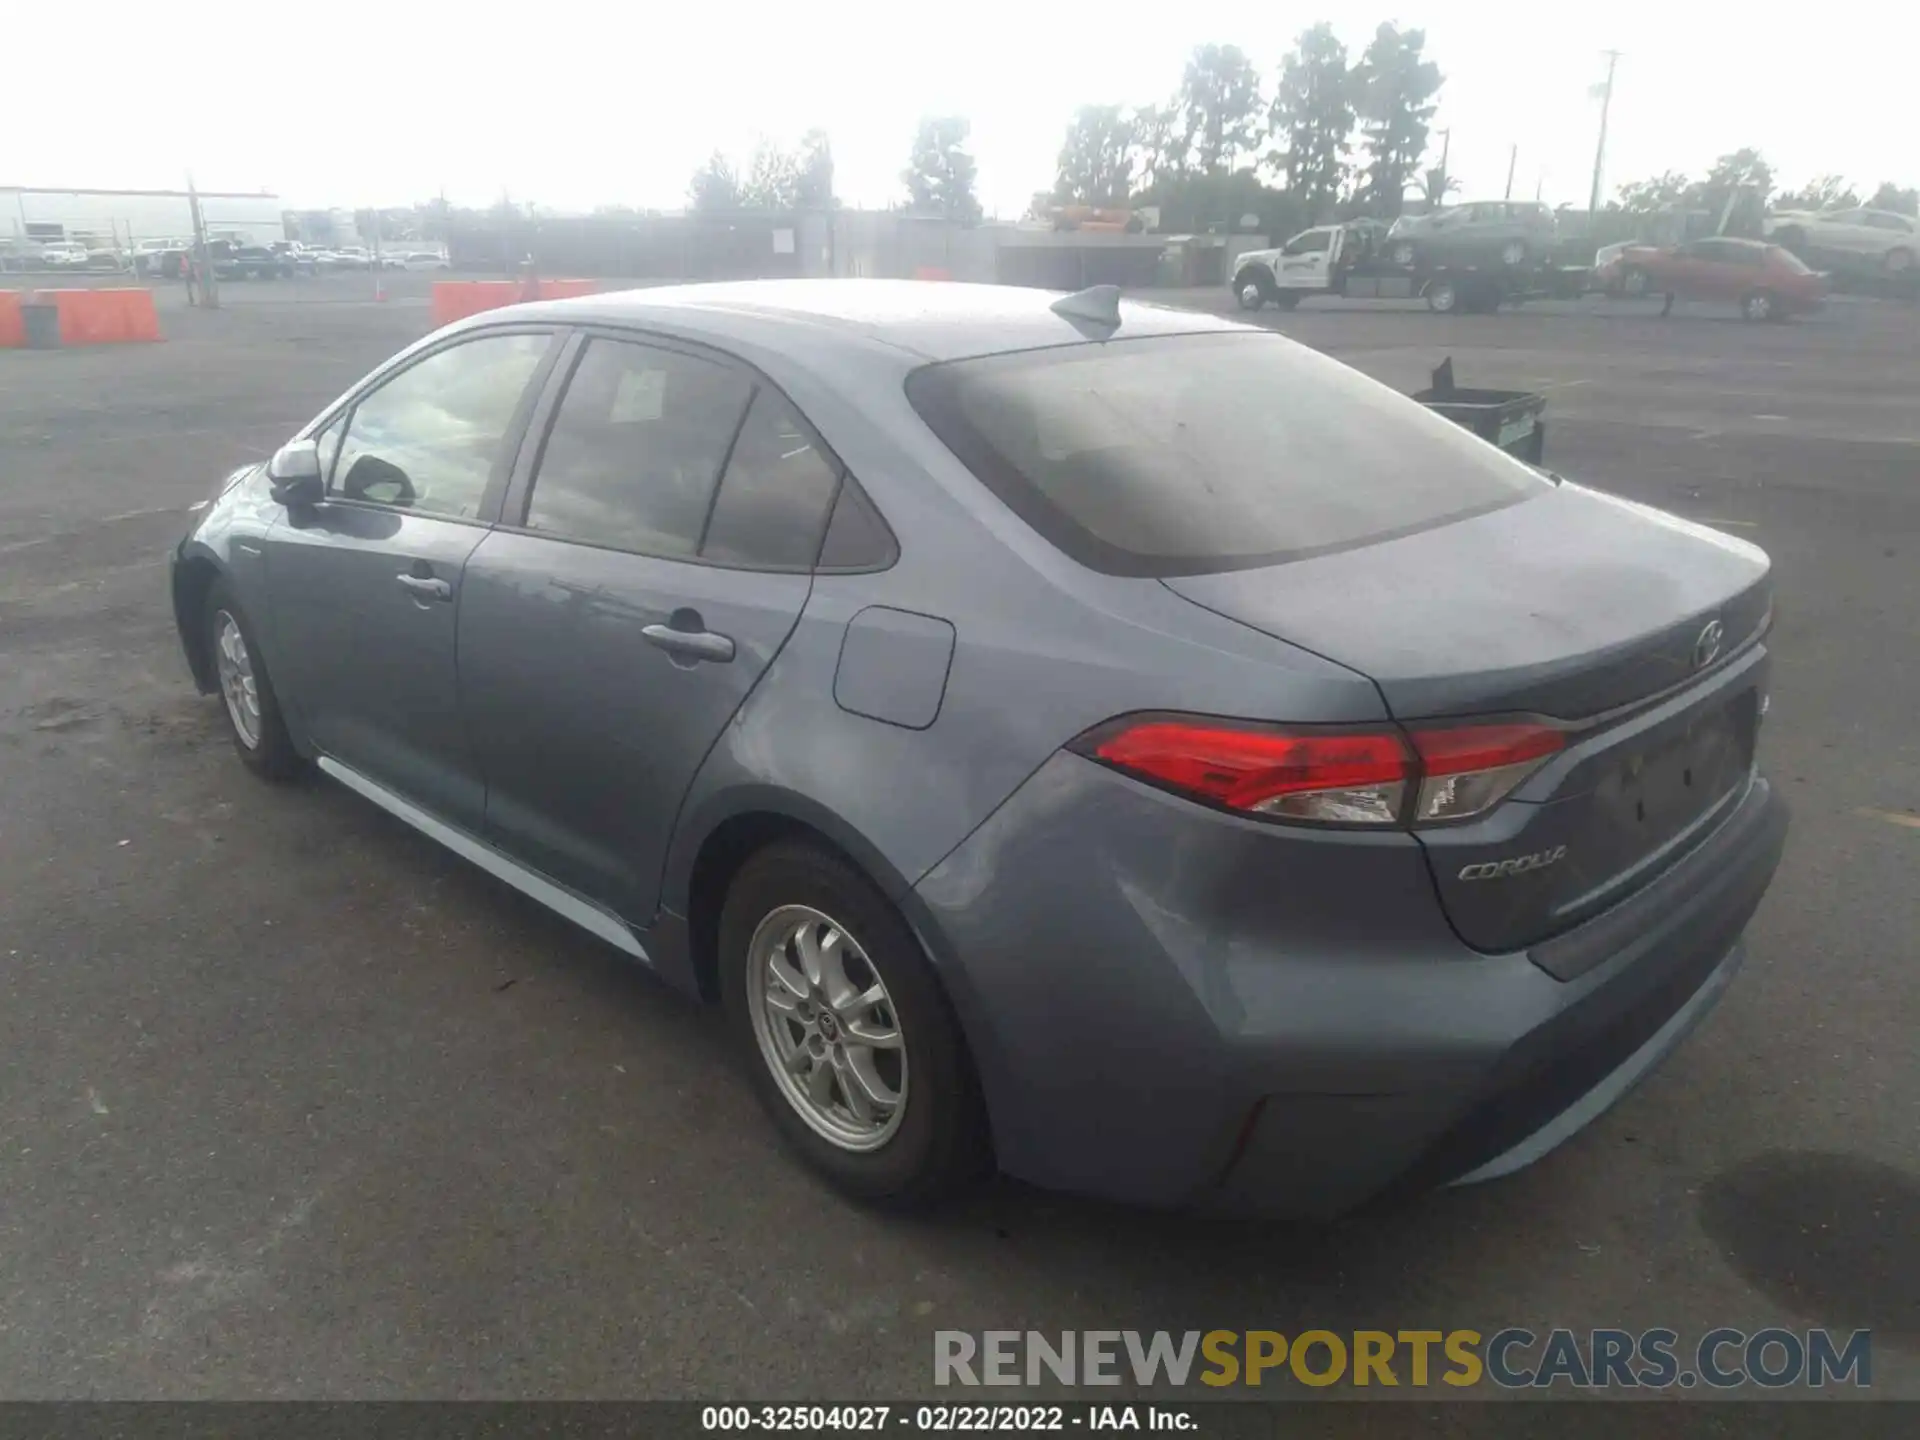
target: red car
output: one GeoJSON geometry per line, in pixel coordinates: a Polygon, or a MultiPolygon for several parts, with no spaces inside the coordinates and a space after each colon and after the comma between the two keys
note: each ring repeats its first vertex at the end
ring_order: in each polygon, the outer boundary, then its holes
{"type": "Polygon", "coordinates": [[[1629,296],[1665,294],[1670,308],[1673,299],[1703,299],[1736,303],[1747,320],[1778,320],[1821,307],[1826,293],[1826,279],[1782,247],[1761,241],[1720,236],[1669,246],[1631,244],[1607,247],[1597,258],[1594,281],[1609,293],[1629,296]]]}

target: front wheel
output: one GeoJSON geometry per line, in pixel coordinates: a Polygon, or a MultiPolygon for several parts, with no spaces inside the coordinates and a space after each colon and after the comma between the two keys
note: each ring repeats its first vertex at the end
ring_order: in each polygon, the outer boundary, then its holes
{"type": "Polygon", "coordinates": [[[1261,309],[1268,297],[1267,289],[1256,272],[1249,271],[1236,278],[1235,285],[1236,299],[1241,309],[1252,312],[1261,309]]]}
{"type": "Polygon", "coordinates": [[[822,846],[802,841],[778,843],[748,860],[729,889],[719,926],[719,964],[728,1017],[760,1102],[784,1138],[810,1166],[854,1199],[903,1208],[926,1206],[954,1194],[986,1168],[988,1149],[985,1115],[957,1022],[916,936],[892,905],[848,863],[822,846]]]}
{"type": "Polygon", "coordinates": [[[1429,309],[1435,313],[1446,314],[1453,313],[1460,305],[1460,296],[1456,285],[1451,280],[1438,280],[1428,287],[1425,296],[1429,309]]]}
{"type": "Polygon", "coordinates": [[[224,579],[211,586],[205,606],[205,645],[223,703],[233,744],[242,761],[255,773],[272,780],[290,779],[304,768],[285,727],[278,701],[251,626],[224,579]]]}

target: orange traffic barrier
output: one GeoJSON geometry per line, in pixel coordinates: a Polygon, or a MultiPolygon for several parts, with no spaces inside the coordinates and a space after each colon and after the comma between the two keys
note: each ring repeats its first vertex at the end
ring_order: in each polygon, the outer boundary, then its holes
{"type": "Polygon", "coordinates": [[[0,291],[0,348],[23,348],[26,343],[24,322],[20,309],[20,296],[18,291],[0,291]]]}
{"type": "Polygon", "coordinates": [[[935,266],[921,266],[916,268],[913,279],[923,281],[946,281],[951,279],[951,273],[947,268],[935,266]]]}
{"type": "Polygon", "coordinates": [[[51,299],[59,313],[62,346],[157,341],[162,339],[151,289],[115,288],[111,289],[64,289],[39,292],[42,300],[51,299]]]}
{"type": "Polygon", "coordinates": [[[591,279],[541,279],[536,281],[531,296],[523,280],[435,281],[432,288],[431,316],[434,326],[439,327],[484,311],[533,299],[558,299],[597,292],[599,282],[591,279]]]}

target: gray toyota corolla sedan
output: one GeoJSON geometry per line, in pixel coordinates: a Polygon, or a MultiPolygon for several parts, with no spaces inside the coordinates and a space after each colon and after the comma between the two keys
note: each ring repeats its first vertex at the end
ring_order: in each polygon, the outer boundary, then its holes
{"type": "Polygon", "coordinates": [[[479,315],[420,341],[329,405],[269,461],[228,475],[174,554],[171,595],[193,677],[223,702],[241,759],[270,778],[314,767],[726,1012],[767,1113],[799,1154],[851,1194],[898,1203],[931,1201],[991,1165],[1039,1184],[1137,1202],[1328,1215],[1400,1191],[1504,1174],[1547,1152],[1647,1075],[1725,990],[1785,840],[1785,808],[1754,763],[1768,693],[1769,561],[1750,544],[1538,472],[1348,368],[1271,332],[1095,293],[825,280],[657,289],[516,307],[479,315]]]}

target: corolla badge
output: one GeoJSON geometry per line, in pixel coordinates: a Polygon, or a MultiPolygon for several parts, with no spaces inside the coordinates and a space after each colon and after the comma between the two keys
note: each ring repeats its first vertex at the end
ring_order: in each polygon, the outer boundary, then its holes
{"type": "Polygon", "coordinates": [[[1539,870],[1555,864],[1566,856],[1568,846],[1561,845],[1551,849],[1501,860],[1467,865],[1457,873],[1460,881],[1476,881],[1507,877],[1539,870]]]}

